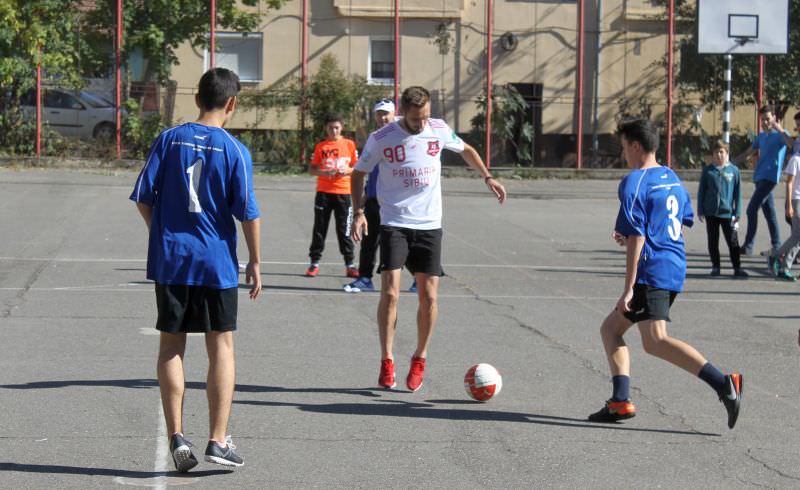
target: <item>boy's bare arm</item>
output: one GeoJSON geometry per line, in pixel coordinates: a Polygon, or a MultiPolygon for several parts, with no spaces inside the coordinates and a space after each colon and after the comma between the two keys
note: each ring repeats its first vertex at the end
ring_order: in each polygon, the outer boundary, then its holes
{"type": "Polygon", "coordinates": [[[152,218],[152,207],[149,206],[138,201],[136,204],[138,210],[145,222],[149,232],[152,218]]]}
{"type": "Polygon", "coordinates": [[[262,286],[260,270],[260,218],[241,222],[243,232],[249,253],[249,258],[246,270],[246,283],[250,284],[252,280],[252,287],[250,291],[250,298],[255,299],[259,296],[262,286]]]}
{"type": "Polygon", "coordinates": [[[617,308],[621,313],[630,312],[630,302],[633,296],[633,288],[636,283],[638,264],[645,241],[645,237],[633,235],[626,238],[626,264],[625,283],[623,292],[617,304],[617,308]]]}

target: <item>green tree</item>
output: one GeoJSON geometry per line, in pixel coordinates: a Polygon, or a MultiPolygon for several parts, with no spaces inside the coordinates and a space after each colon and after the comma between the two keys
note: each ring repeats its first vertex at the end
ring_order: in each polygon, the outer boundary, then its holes
{"type": "MultiPolygon", "coordinates": [[[[528,103],[512,84],[493,86],[492,125],[492,141],[499,144],[501,160],[507,156],[513,159],[513,163],[521,165],[530,165],[532,161],[531,149],[533,144],[534,134],[534,127],[525,117],[528,107],[528,103]]],[[[479,153],[485,154],[486,111],[487,107],[485,90],[477,99],[478,113],[472,118],[469,139],[479,153]]]]}
{"type": "Polygon", "coordinates": [[[41,62],[43,72],[48,78],[58,80],[65,85],[79,85],[81,76],[77,68],[77,53],[74,47],[77,43],[77,26],[80,22],[75,0],[43,0],[32,2],[25,0],[0,0],[0,53],[0,148],[9,153],[32,153],[34,144],[34,126],[30,117],[24,118],[20,108],[20,98],[35,86],[37,64],[41,62]]]}
{"type": "Polygon", "coordinates": [[[302,87],[299,78],[291,78],[262,90],[243,93],[240,103],[243,109],[259,109],[261,117],[256,124],[262,123],[267,111],[272,111],[280,117],[293,108],[306,113],[306,128],[300,128],[300,118],[298,114],[298,131],[288,135],[271,134],[268,139],[271,145],[279,145],[286,150],[282,153],[282,162],[300,162],[301,141],[305,139],[305,149],[308,156],[316,140],[324,136],[323,119],[328,112],[339,112],[345,120],[345,131],[353,132],[356,136],[356,140],[363,143],[369,133],[372,122],[371,109],[375,101],[387,95],[389,88],[385,86],[370,85],[365,78],[357,75],[347,75],[340,67],[337,58],[331,54],[325,54],[321,57],[318,69],[310,78],[307,86],[305,107],[303,107],[302,87]]]}
{"type": "MultiPolygon", "coordinates": [[[[727,63],[722,54],[699,54],[697,50],[698,42],[696,24],[696,0],[677,0],[677,29],[682,35],[676,47],[680,54],[680,65],[676,76],[677,88],[684,93],[693,93],[699,95],[702,103],[710,108],[722,103],[725,84],[722,75],[727,63]]],[[[800,30],[790,27],[788,53],[783,55],[765,55],[765,100],[774,105],[781,116],[788,107],[800,105],[800,30]]],[[[757,102],[758,81],[759,75],[757,55],[733,55],[733,98],[735,103],[753,104],[757,102]]],[[[800,26],[800,0],[789,0],[789,26],[800,26]]],[[[658,0],[664,5],[666,0],[658,0]]]]}
{"type": "MultiPolygon", "coordinates": [[[[123,36],[125,57],[134,52],[141,52],[146,63],[144,79],[165,82],[169,79],[172,68],[180,63],[174,51],[187,40],[195,47],[207,47],[210,15],[210,2],[206,0],[125,0],[123,11],[125,30],[123,36]]],[[[97,0],[93,9],[87,13],[84,33],[85,41],[81,47],[84,72],[96,74],[109,73],[114,66],[113,49],[114,29],[108,27],[116,25],[116,0],[97,0]]],[[[289,0],[216,0],[217,28],[249,33],[258,30],[259,22],[268,9],[278,9],[289,0]]]]}

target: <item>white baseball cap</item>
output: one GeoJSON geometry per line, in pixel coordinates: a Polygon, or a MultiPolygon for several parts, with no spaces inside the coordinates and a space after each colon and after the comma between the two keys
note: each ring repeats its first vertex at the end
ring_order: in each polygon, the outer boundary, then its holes
{"type": "Polygon", "coordinates": [[[382,111],[391,112],[395,112],[395,103],[390,99],[386,98],[380,100],[375,104],[373,108],[373,112],[382,111]]]}

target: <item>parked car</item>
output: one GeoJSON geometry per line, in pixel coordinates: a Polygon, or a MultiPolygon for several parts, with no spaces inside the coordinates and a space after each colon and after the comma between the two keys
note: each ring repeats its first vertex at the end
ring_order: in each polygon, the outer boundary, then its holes
{"type": "MultiPolygon", "coordinates": [[[[62,89],[49,88],[43,89],[42,104],[42,120],[52,129],[65,136],[86,139],[112,139],[115,134],[115,108],[113,104],[99,95],[84,91],[76,92],[62,89]]],[[[30,91],[22,97],[21,102],[22,108],[27,117],[35,117],[35,91],[30,91]]]]}

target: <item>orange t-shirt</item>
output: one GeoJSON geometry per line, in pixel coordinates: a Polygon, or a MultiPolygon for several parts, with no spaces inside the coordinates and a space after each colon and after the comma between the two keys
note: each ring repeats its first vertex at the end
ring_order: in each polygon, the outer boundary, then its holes
{"type": "MultiPolygon", "coordinates": [[[[354,167],[358,159],[355,143],[351,139],[341,138],[336,141],[325,140],[317,144],[310,164],[324,171],[354,167]]],[[[317,177],[317,192],[324,192],[334,194],[351,194],[351,175],[335,175],[317,177]]]]}

